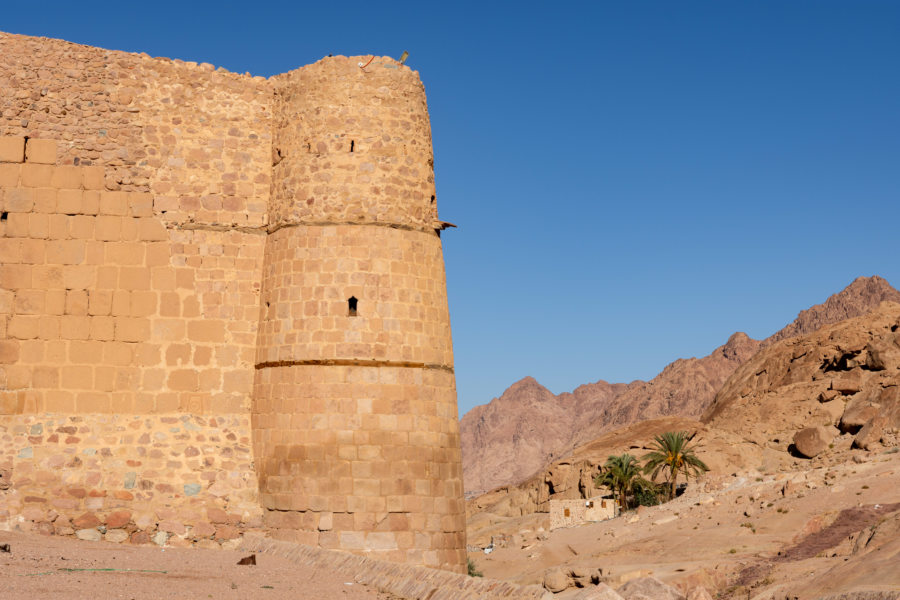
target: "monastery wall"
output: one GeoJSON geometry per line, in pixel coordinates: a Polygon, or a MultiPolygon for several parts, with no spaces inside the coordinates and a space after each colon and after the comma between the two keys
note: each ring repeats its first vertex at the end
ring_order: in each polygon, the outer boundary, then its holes
{"type": "Polygon", "coordinates": [[[0,32],[0,526],[114,541],[207,545],[233,544],[244,531],[261,530],[282,538],[444,568],[464,569],[464,523],[455,386],[440,238],[437,234],[429,123],[422,85],[417,74],[389,59],[379,59],[362,73],[355,58],[336,57],[269,80],[198,65],[0,32]],[[360,302],[356,316],[348,314],[351,295],[360,302]]]}
{"type": "Polygon", "coordinates": [[[0,497],[0,515],[21,527],[96,537],[105,524],[107,539],[223,542],[236,537],[241,528],[261,526],[251,447],[250,408],[269,182],[270,99],[264,81],[193,65],[48,40],[1,34],[0,49],[0,237],[0,463],[11,489],[0,497]]]}

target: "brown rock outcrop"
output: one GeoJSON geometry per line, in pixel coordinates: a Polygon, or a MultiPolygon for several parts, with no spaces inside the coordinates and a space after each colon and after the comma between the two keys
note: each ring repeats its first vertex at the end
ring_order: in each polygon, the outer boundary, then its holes
{"type": "Polygon", "coordinates": [[[685,600],[685,596],[676,589],[668,585],[653,577],[642,577],[630,581],[621,586],[617,591],[625,600],[685,600]]]}
{"type": "Polygon", "coordinates": [[[583,589],[574,596],[573,596],[572,600],[623,600],[623,598],[611,588],[605,584],[601,583],[598,585],[583,589]]]}
{"type": "Polygon", "coordinates": [[[857,434],[868,425],[868,429],[858,445],[874,443],[881,435],[878,429],[900,427],[900,360],[886,360],[877,371],[868,368],[867,349],[886,344],[900,328],[900,303],[885,302],[869,314],[825,327],[809,335],[782,340],[760,352],[735,372],[727,381],[701,419],[716,433],[729,432],[741,439],[759,446],[768,446],[776,441],[809,435],[798,430],[810,428],[830,429],[839,413],[841,431],[847,435],[857,434]],[[828,389],[841,389],[843,393],[824,405],[819,400],[828,389]]]}

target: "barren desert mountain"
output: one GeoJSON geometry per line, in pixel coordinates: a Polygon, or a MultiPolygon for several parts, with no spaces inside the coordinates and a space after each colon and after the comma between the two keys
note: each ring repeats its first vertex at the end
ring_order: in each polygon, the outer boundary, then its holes
{"type": "Polygon", "coordinates": [[[597,415],[596,411],[626,388],[626,384],[610,384],[603,381],[580,387],[571,394],[555,395],[530,376],[511,385],[501,397],[488,404],[475,407],[463,418],[461,425],[461,441],[467,490],[477,491],[523,480],[554,459],[571,438],[572,432],[578,429],[577,419],[597,415]]]}
{"type": "Polygon", "coordinates": [[[825,302],[802,311],[794,321],[765,340],[763,345],[768,345],[786,338],[809,334],[824,326],[867,313],[884,301],[900,302],[900,291],[896,290],[884,279],[878,276],[858,278],[842,291],[829,297],[825,302]]]}
{"type": "Polygon", "coordinates": [[[706,410],[727,378],[760,350],[784,339],[811,333],[826,325],[862,315],[877,307],[883,301],[900,301],[900,293],[881,277],[859,277],[840,292],[831,296],[823,303],[802,311],[794,321],[765,340],[757,341],[740,332],[733,334],[726,343],[704,358],[677,359],[649,382],[637,381],[627,384],[611,384],[604,381],[581,386],[571,393],[554,395],[529,376],[508,388],[501,397],[471,410],[461,419],[461,437],[465,486],[469,498],[482,491],[520,482],[536,473],[554,459],[610,430],[643,420],[669,416],[697,418],[706,410]]]}

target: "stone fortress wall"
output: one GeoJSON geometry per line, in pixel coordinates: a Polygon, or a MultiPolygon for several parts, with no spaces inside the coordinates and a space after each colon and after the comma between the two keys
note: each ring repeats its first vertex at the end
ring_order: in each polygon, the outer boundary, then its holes
{"type": "Polygon", "coordinates": [[[270,79],[240,75],[203,65],[0,33],[0,525],[93,539],[211,546],[234,543],[244,531],[266,531],[273,537],[442,568],[464,569],[464,513],[451,338],[433,176],[430,129],[423,87],[417,73],[389,58],[377,58],[363,71],[358,58],[334,57],[270,79]]]}

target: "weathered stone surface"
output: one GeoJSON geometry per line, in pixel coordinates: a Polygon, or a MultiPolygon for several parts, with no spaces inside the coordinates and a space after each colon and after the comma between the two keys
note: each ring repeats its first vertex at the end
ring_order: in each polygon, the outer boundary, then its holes
{"type": "Polygon", "coordinates": [[[829,402],[833,400],[840,395],[838,391],[833,389],[831,389],[822,391],[818,397],[819,402],[825,403],[829,402]]]}
{"type": "Polygon", "coordinates": [[[886,418],[882,416],[877,416],[870,419],[859,431],[854,438],[853,446],[859,448],[866,450],[870,450],[881,441],[886,422],[886,418]]]}
{"type": "Polygon", "coordinates": [[[892,332],[892,334],[871,342],[866,347],[867,355],[866,364],[868,368],[874,371],[882,371],[890,369],[896,369],[900,362],[900,332],[892,332]]]}
{"type": "Polygon", "coordinates": [[[569,576],[575,578],[583,578],[590,577],[592,573],[597,570],[581,565],[570,567],[569,572],[569,576]]]}
{"type": "Polygon", "coordinates": [[[106,526],[111,529],[115,529],[123,527],[128,524],[131,518],[131,512],[126,510],[122,510],[118,511],[115,511],[107,515],[106,520],[106,526]]]}
{"type": "Polygon", "coordinates": [[[840,423],[841,431],[856,432],[870,420],[879,415],[879,407],[873,403],[860,399],[853,398],[849,401],[845,407],[840,423]]]}
{"type": "Polygon", "coordinates": [[[101,524],[101,521],[96,514],[88,512],[90,513],[85,513],[72,520],[74,526],[79,529],[85,529],[97,527],[101,524]]]}
{"type": "Polygon", "coordinates": [[[623,600],[622,596],[620,595],[606,584],[600,582],[600,584],[583,589],[574,596],[573,595],[572,600],[623,600]]]}
{"type": "Polygon", "coordinates": [[[625,600],[685,600],[685,597],[676,589],[663,583],[659,580],[653,577],[641,577],[627,582],[616,590],[619,595],[625,600]]]}
{"type": "Polygon", "coordinates": [[[80,529],[75,532],[76,537],[79,539],[89,541],[100,541],[102,537],[100,532],[96,529],[80,529]]]}
{"type": "Polygon", "coordinates": [[[210,522],[216,524],[223,524],[229,522],[228,514],[223,510],[219,508],[215,507],[208,507],[207,510],[207,516],[210,522]]]}
{"type": "Polygon", "coordinates": [[[862,389],[862,384],[859,377],[852,377],[846,376],[844,377],[832,379],[831,386],[831,390],[844,395],[854,395],[862,389]]]}
{"type": "Polygon", "coordinates": [[[186,530],[184,524],[178,521],[170,520],[161,520],[157,526],[159,531],[164,532],[168,532],[177,535],[183,535],[186,530]]]}
{"type": "Polygon", "coordinates": [[[687,595],[686,600],[713,600],[712,596],[709,593],[706,588],[697,586],[693,588],[689,591],[687,595]]]}
{"type": "Polygon", "coordinates": [[[820,426],[814,427],[806,428],[796,433],[793,439],[794,446],[799,454],[807,458],[812,458],[826,450],[834,438],[835,433],[833,429],[828,427],[820,426]]]}
{"type": "Polygon", "coordinates": [[[148,544],[151,540],[150,536],[147,532],[143,531],[139,531],[134,533],[130,537],[130,543],[135,544],[148,544]]]}
{"type": "Polygon", "coordinates": [[[127,531],[122,529],[110,529],[104,534],[103,539],[106,541],[114,543],[121,543],[128,540],[129,536],[127,531]]]}
{"type": "MultiPolygon", "coordinates": [[[[239,532],[237,528],[233,526],[227,525],[221,525],[216,528],[215,534],[215,538],[219,540],[229,540],[237,538],[239,536],[239,532]]],[[[361,545],[364,547],[364,544],[361,545]]]]}
{"type": "Polygon", "coordinates": [[[568,588],[570,583],[569,578],[563,570],[559,568],[549,569],[544,575],[543,582],[544,588],[553,593],[558,593],[568,588]]]}
{"type": "Polygon", "coordinates": [[[201,521],[194,524],[191,529],[191,535],[196,538],[208,538],[214,535],[216,531],[215,526],[209,523],[201,521]]]}

